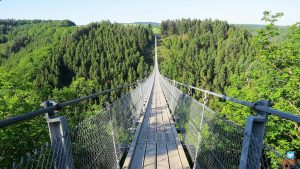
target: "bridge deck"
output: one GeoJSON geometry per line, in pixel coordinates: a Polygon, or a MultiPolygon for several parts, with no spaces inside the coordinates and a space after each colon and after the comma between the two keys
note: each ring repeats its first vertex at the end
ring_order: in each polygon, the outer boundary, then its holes
{"type": "Polygon", "coordinates": [[[148,169],[152,168],[173,169],[183,169],[190,168],[182,146],[178,137],[177,132],[165,99],[158,78],[156,78],[152,92],[150,96],[144,116],[141,120],[141,123],[137,129],[135,138],[132,143],[128,154],[125,161],[123,168],[137,169],[142,168],[148,169]]]}

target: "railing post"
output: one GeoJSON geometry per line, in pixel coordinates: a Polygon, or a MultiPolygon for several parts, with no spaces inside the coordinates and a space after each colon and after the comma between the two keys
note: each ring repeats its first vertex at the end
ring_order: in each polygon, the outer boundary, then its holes
{"type": "MultiPolygon", "coordinates": [[[[171,107],[170,107],[172,110],[171,109],[172,113],[173,114],[174,114],[175,108],[175,106],[173,111],[173,107],[174,101],[174,96],[172,96],[171,105],[171,107]]],[[[175,86],[176,82],[177,81],[173,80],[173,88],[172,92],[174,95],[175,90],[175,86]]]]}
{"type": "MultiPolygon", "coordinates": [[[[67,120],[65,116],[56,117],[54,111],[51,111],[47,113],[46,112],[45,117],[48,124],[49,132],[49,133],[52,145],[53,152],[54,166],[55,169],[73,169],[74,167],[74,163],[72,153],[71,139],[69,133],[68,134],[67,120]]],[[[53,101],[49,100],[42,103],[42,104],[44,108],[56,105],[57,103],[53,101]]]]}
{"type": "Polygon", "coordinates": [[[188,95],[191,96],[192,96],[193,92],[192,93],[192,89],[190,85],[189,88],[188,95]]]}
{"type": "Polygon", "coordinates": [[[207,93],[205,93],[205,95],[203,99],[203,102],[204,106],[202,107],[202,111],[199,127],[199,132],[197,142],[195,157],[194,166],[193,164],[193,169],[198,168],[197,165],[198,165],[197,162],[198,153],[200,148],[201,137],[201,133],[203,122],[204,115],[205,111],[205,107],[208,101],[207,97],[207,93]]]}
{"type": "Polygon", "coordinates": [[[142,83],[139,83],[139,91],[141,96],[142,102],[142,111],[144,114],[145,109],[144,105],[143,107],[145,101],[143,95],[142,87],[142,83]]]}
{"type": "Polygon", "coordinates": [[[115,128],[114,123],[115,125],[114,119],[114,115],[112,111],[112,105],[108,103],[107,104],[107,111],[109,112],[110,120],[112,127],[111,136],[112,134],[112,139],[114,150],[115,157],[116,161],[116,165],[115,168],[120,168],[119,165],[118,149],[117,144],[116,146],[116,141],[114,129],[115,128]]]}
{"type": "Polygon", "coordinates": [[[263,100],[255,102],[253,108],[258,114],[257,116],[250,116],[246,119],[246,123],[244,131],[244,135],[242,149],[241,153],[239,169],[259,169],[261,164],[260,165],[260,160],[262,155],[263,145],[263,141],[265,133],[266,124],[268,119],[268,112],[260,111],[259,110],[255,110],[255,106],[257,105],[269,107],[271,106],[271,102],[266,100],[263,100]]]}

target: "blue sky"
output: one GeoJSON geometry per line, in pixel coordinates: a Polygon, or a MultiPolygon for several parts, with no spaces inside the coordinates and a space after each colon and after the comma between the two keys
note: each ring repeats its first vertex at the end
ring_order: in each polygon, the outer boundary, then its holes
{"type": "Polygon", "coordinates": [[[230,23],[261,24],[262,11],[266,10],[270,10],[274,12],[284,12],[284,17],[282,17],[278,23],[280,25],[289,25],[300,21],[300,0],[214,0],[131,0],[109,0],[105,1],[101,0],[0,0],[0,18],[3,19],[11,18],[18,19],[69,19],[80,25],[86,24],[94,21],[109,20],[113,22],[117,22],[128,23],[138,21],[148,21],[159,22],[166,19],[191,18],[205,19],[208,18],[226,20],[230,23]]]}

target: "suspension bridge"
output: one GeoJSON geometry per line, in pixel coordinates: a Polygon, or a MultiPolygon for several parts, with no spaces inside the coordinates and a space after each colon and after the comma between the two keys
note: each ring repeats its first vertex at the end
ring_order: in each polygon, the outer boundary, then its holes
{"type": "Polygon", "coordinates": [[[263,100],[252,103],[240,100],[195,87],[169,79],[160,74],[158,66],[156,40],[155,38],[155,65],[152,74],[141,83],[125,84],[114,89],[111,89],[62,103],[57,103],[53,101],[47,101],[42,104],[45,108],[0,121],[0,129],[44,114],[48,125],[51,143],[46,144],[34,152],[15,161],[10,168],[18,169],[29,168],[53,168],[57,169],[90,168],[122,168],[126,169],[151,168],[173,169],[204,168],[229,168],[252,169],[282,167],[279,161],[284,158],[264,142],[265,130],[269,114],[295,122],[300,123],[300,117],[292,114],[273,109],[269,101],[263,100]],[[135,86],[136,88],[121,97],[113,103],[108,105],[106,109],[102,109],[96,114],[80,122],[76,127],[68,128],[66,116],[57,116],[57,112],[67,106],[97,97],[125,87],[135,86]],[[240,126],[220,116],[207,106],[208,95],[216,97],[252,108],[256,115],[247,117],[245,126],[240,126]],[[180,91],[180,86],[203,93],[203,101],[195,100],[190,94],[180,91]],[[277,156],[277,162],[270,162],[268,155],[277,156]]]}

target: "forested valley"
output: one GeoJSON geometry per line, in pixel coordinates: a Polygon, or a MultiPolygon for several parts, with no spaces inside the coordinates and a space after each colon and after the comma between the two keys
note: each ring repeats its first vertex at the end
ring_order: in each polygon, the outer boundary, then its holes
{"type": "MultiPolygon", "coordinates": [[[[42,102],[49,99],[62,102],[108,89],[114,88],[122,84],[144,79],[150,74],[153,64],[154,31],[152,25],[126,24],[121,24],[104,21],[83,26],[77,26],[70,20],[57,21],[33,20],[14,20],[9,19],[0,21],[0,119],[4,119],[40,108],[42,102]]],[[[274,103],[273,107],[279,110],[300,115],[300,25],[296,24],[287,28],[283,37],[275,22],[284,14],[265,12],[263,19],[267,25],[254,31],[241,26],[229,24],[225,21],[206,19],[207,20],[191,19],[170,20],[162,21],[160,28],[158,56],[160,71],[164,76],[187,84],[251,102],[263,99],[269,99],[274,103]]],[[[39,117],[0,130],[0,155],[1,167],[11,164],[13,160],[39,147],[49,140],[48,130],[44,117],[39,117]]],[[[300,155],[300,125],[274,116],[269,116],[265,142],[281,154],[291,150],[300,155]]],[[[127,88],[121,91],[80,104],[73,108],[65,108],[61,114],[67,115],[69,126],[74,126],[84,119],[90,116],[124,93],[128,92],[131,88],[127,88]]],[[[255,113],[249,108],[212,97],[209,97],[209,106],[222,116],[240,126],[244,126],[246,117],[255,113]]],[[[202,93],[192,92],[192,96],[201,102],[202,93]]],[[[187,92],[189,89],[181,88],[187,92]]],[[[159,31],[155,26],[155,32],[159,31]]]]}
{"type": "MultiPolygon", "coordinates": [[[[70,20],[58,21],[28,20],[0,20],[0,119],[4,119],[27,112],[39,109],[42,102],[48,99],[54,100],[58,102],[62,102],[108,89],[114,88],[122,84],[134,82],[139,79],[147,77],[151,68],[152,60],[153,35],[151,26],[127,25],[112,23],[108,21],[104,21],[97,23],[92,23],[86,26],[77,26],[70,20]]],[[[0,154],[1,168],[8,164],[12,164],[12,159],[17,159],[26,154],[39,147],[49,140],[48,131],[44,117],[40,117],[28,121],[11,126],[0,131],[0,154]]],[[[130,89],[125,89],[118,93],[114,93],[106,97],[104,96],[90,102],[81,104],[72,109],[65,109],[69,125],[74,126],[83,119],[98,111],[101,107],[105,106],[109,100],[113,100],[130,89]]]]}
{"type": "MultiPolygon", "coordinates": [[[[180,20],[166,20],[161,23],[161,39],[159,47],[159,57],[161,73],[167,77],[190,85],[202,88],[243,100],[252,102],[264,99],[269,99],[274,103],[273,107],[277,109],[295,114],[300,116],[300,25],[296,24],[288,28],[288,34],[284,40],[278,41],[280,34],[279,28],[275,25],[277,20],[284,14],[280,13],[272,14],[266,10],[263,19],[267,24],[262,28],[258,30],[253,34],[246,29],[238,26],[231,25],[226,22],[222,21],[182,19],[180,20]]],[[[276,151],[283,155],[290,150],[300,154],[300,125],[274,116],[269,116],[269,120],[267,124],[266,143],[274,147],[276,151]]],[[[210,106],[222,116],[244,127],[247,116],[254,114],[251,109],[237,104],[211,97],[210,100],[210,106]]],[[[202,101],[203,95],[200,93],[192,93],[194,97],[202,101]]],[[[189,90],[184,88],[181,90],[189,90]]]]}

